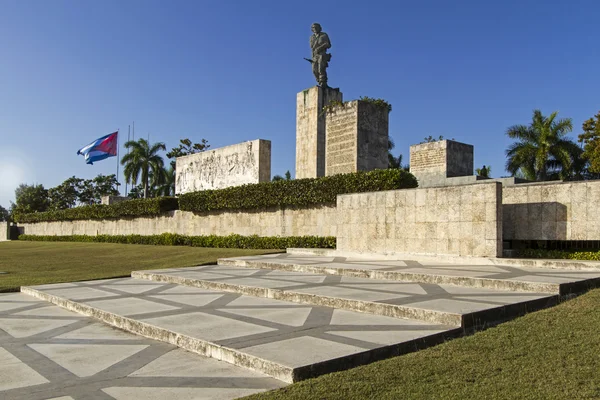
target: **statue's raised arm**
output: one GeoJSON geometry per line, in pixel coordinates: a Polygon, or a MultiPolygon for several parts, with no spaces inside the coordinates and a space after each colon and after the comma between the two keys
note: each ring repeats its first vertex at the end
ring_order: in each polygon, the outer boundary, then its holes
{"type": "Polygon", "coordinates": [[[331,58],[331,54],[327,54],[327,50],[332,46],[328,35],[322,31],[320,24],[314,23],[312,27],[313,34],[310,38],[310,45],[312,52],[312,57],[311,61],[314,75],[319,85],[323,87],[327,87],[327,74],[326,69],[331,58]]]}

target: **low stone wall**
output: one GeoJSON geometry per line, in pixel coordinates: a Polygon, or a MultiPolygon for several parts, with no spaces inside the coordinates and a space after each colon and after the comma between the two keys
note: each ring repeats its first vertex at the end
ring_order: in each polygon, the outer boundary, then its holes
{"type": "Polygon", "coordinates": [[[600,213],[598,209],[600,204],[600,180],[594,181],[562,182],[552,182],[525,184],[505,187],[503,191],[503,236],[505,240],[600,240],[600,213]]]}
{"type": "Polygon", "coordinates": [[[10,223],[6,222],[1,222],[0,220],[0,242],[9,240],[10,236],[9,235],[10,223]]]}
{"type": "Polygon", "coordinates": [[[502,254],[502,185],[497,182],[470,185],[434,188],[400,190],[374,193],[352,194],[338,196],[337,205],[338,221],[337,250],[344,252],[355,252],[440,254],[481,257],[496,257],[502,254]]]}
{"type": "Polygon", "coordinates": [[[20,224],[25,234],[38,235],[124,235],[134,234],[145,235],[153,235],[167,232],[193,236],[206,235],[215,235],[224,236],[232,234],[268,236],[303,236],[307,235],[324,236],[336,236],[337,230],[337,215],[335,206],[321,206],[312,208],[291,208],[285,209],[275,208],[262,211],[194,213],[183,211],[173,211],[159,217],[122,219],[116,220],[90,220],[32,223],[28,224],[20,224]]]}

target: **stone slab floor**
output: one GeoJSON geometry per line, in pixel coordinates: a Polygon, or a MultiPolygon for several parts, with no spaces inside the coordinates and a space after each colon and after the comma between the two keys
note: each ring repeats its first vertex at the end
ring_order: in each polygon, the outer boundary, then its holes
{"type": "Polygon", "coordinates": [[[33,400],[50,399],[70,400],[99,399],[139,400],[168,399],[231,399],[284,386],[283,382],[264,375],[220,361],[187,352],[172,345],[130,334],[104,324],[21,293],[0,294],[0,398],[4,400],[21,399],[33,400]]]}

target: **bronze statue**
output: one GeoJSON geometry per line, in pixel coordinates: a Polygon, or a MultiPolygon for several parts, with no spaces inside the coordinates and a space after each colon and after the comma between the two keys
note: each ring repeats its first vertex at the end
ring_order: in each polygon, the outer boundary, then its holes
{"type": "Polygon", "coordinates": [[[320,23],[314,23],[311,28],[314,33],[310,38],[310,45],[312,52],[312,59],[305,59],[310,62],[311,62],[314,75],[319,85],[323,87],[327,87],[327,74],[326,69],[331,58],[331,54],[327,54],[327,50],[332,46],[330,40],[327,34],[323,32],[320,23]]]}

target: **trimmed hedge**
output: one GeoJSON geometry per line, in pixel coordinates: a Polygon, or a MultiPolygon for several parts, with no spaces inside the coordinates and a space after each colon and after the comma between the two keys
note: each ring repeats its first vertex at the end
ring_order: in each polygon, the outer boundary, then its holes
{"type": "Polygon", "coordinates": [[[418,184],[416,178],[408,172],[398,169],[384,169],[367,172],[350,173],[311,179],[284,180],[239,186],[216,190],[208,190],[183,194],[179,198],[180,209],[185,211],[200,212],[219,210],[261,209],[278,206],[304,206],[335,203],[337,195],[343,194],[380,191],[408,188],[416,188],[418,184]]]}
{"type": "Polygon", "coordinates": [[[158,198],[130,200],[111,205],[95,205],[76,207],[68,209],[25,214],[18,214],[14,216],[15,221],[21,223],[30,223],[55,221],[90,220],[115,218],[136,217],[148,217],[161,215],[162,213],[178,209],[178,200],[174,197],[158,197],[158,198]]]}
{"type": "Polygon", "coordinates": [[[289,237],[267,237],[234,235],[224,236],[188,236],[170,233],[164,233],[159,235],[99,235],[95,236],[81,235],[59,236],[30,235],[24,234],[19,236],[19,240],[30,241],[82,242],[94,242],[109,243],[155,245],[224,248],[257,249],[313,248],[336,248],[336,237],[303,236],[289,237]]]}
{"type": "Polygon", "coordinates": [[[594,261],[600,261],[600,251],[569,251],[557,250],[535,249],[524,249],[517,252],[518,257],[529,258],[559,259],[585,260],[594,261]]]}

